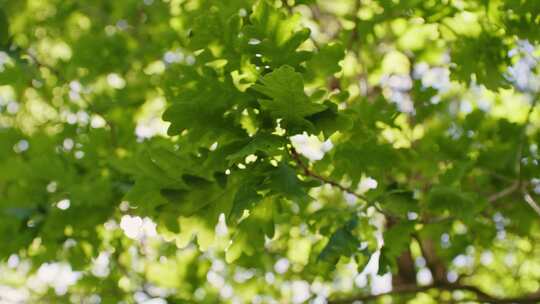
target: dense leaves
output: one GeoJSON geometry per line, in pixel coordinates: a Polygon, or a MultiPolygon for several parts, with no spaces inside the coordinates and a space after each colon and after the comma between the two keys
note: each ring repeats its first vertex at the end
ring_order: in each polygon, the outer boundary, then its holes
{"type": "Polygon", "coordinates": [[[540,114],[536,106],[540,90],[538,71],[540,7],[535,1],[417,1],[315,0],[303,1],[236,0],[136,0],[122,1],[0,0],[0,303],[313,303],[362,301],[432,303],[461,301],[495,303],[539,302],[539,276],[540,114]]]}

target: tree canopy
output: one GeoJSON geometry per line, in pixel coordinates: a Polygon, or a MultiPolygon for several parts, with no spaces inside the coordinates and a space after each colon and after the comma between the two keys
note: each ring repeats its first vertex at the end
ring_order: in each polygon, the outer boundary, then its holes
{"type": "Polygon", "coordinates": [[[534,0],[281,0],[0,0],[0,303],[356,303],[540,303],[540,112],[536,106],[540,90],[540,1],[534,0]]]}

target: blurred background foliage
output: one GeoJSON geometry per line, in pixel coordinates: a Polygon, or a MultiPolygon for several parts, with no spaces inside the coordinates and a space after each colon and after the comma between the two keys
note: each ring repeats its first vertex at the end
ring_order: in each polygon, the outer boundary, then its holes
{"type": "Polygon", "coordinates": [[[539,95],[540,2],[533,0],[307,0],[270,1],[227,0],[0,0],[0,303],[350,303],[357,301],[385,303],[540,303],[540,169],[539,162],[540,112],[535,108],[539,95]]]}

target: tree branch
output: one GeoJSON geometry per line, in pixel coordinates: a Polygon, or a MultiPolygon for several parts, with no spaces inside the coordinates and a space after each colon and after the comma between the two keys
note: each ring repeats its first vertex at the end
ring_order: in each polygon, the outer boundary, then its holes
{"type": "Polygon", "coordinates": [[[514,181],[509,187],[505,188],[499,192],[493,194],[488,197],[488,201],[489,203],[493,203],[498,200],[513,193],[517,190],[519,189],[519,185],[520,185],[519,181],[514,181]]]}
{"type": "Polygon", "coordinates": [[[540,215],[540,207],[538,204],[529,193],[525,190],[523,190],[524,198],[524,199],[535,212],[539,215],[540,215]]]}
{"type": "Polygon", "coordinates": [[[414,294],[422,292],[426,292],[433,289],[451,291],[461,290],[464,291],[468,291],[476,295],[477,302],[484,302],[496,304],[513,303],[538,303],[540,300],[540,292],[532,293],[519,297],[507,298],[493,297],[484,292],[476,286],[450,283],[438,283],[424,286],[414,285],[405,285],[397,286],[391,291],[385,293],[365,295],[327,301],[331,304],[353,303],[355,301],[368,301],[375,300],[381,297],[395,295],[414,294]]]}
{"type": "Polygon", "coordinates": [[[383,210],[378,206],[376,205],[376,201],[380,198],[390,193],[384,193],[372,199],[370,199],[364,195],[357,193],[353,188],[344,186],[338,182],[335,181],[314,172],[303,162],[300,155],[292,145],[289,150],[292,158],[300,169],[302,170],[302,174],[320,181],[325,184],[330,185],[342,191],[350,194],[361,200],[365,201],[368,206],[372,206],[379,212],[389,218],[397,219],[397,217],[383,210]]]}
{"type": "Polygon", "coordinates": [[[328,178],[318,174],[310,170],[308,166],[302,161],[300,155],[293,146],[290,149],[290,153],[293,159],[303,172],[303,175],[316,179],[326,184],[328,184],[337,188],[344,192],[346,192],[353,195],[359,199],[366,201],[369,204],[374,203],[363,195],[356,192],[352,188],[343,186],[339,183],[328,178]]]}

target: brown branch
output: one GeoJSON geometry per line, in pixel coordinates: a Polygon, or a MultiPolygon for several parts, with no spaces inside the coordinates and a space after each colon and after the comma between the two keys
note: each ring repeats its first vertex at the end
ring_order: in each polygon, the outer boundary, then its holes
{"type": "Polygon", "coordinates": [[[326,184],[328,184],[341,190],[342,191],[353,195],[359,199],[366,201],[368,204],[372,204],[373,202],[363,195],[356,192],[351,187],[346,187],[339,183],[328,178],[318,174],[310,170],[308,166],[302,161],[300,155],[294,147],[290,147],[290,153],[292,157],[296,164],[300,167],[303,172],[303,175],[316,179],[326,184]]]}
{"type": "MultiPolygon", "coordinates": [[[[342,184],[312,171],[302,160],[300,155],[292,145],[289,149],[290,154],[292,158],[299,168],[301,169],[304,176],[313,178],[322,182],[322,183],[330,185],[342,191],[350,194],[361,200],[365,201],[368,206],[373,206],[377,211],[385,216],[390,219],[399,219],[399,217],[395,215],[389,213],[381,209],[376,203],[380,199],[392,194],[407,192],[409,190],[398,189],[390,190],[379,195],[371,199],[362,194],[358,193],[350,187],[343,186],[342,184]]],[[[419,222],[426,224],[431,224],[445,221],[454,219],[454,217],[445,217],[432,220],[423,220],[419,219],[419,222]]]]}
{"type": "Polygon", "coordinates": [[[312,171],[302,160],[300,155],[292,145],[289,150],[290,154],[297,165],[302,171],[304,176],[313,178],[322,182],[322,183],[330,185],[342,191],[350,194],[361,200],[365,201],[367,206],[373,206],[377,211],[385,216],[389,219],[399,220],[400,218],[397,216],[389,213],[385,211],[376,204],[377,200],[385,196],[396,192],[400,192],[405,190],[392,190],[377,196],[372,199],[370,199],[364,195],[356,192],[356,191],[349,187],[344,186],[340,183],[323,176],[312,171]]]}
{"type": "MultiPolygon", "coordinates": [[[[344,192],[348,193],[366,202],[368,206],[373,206],[379,212],[390,218],[397,218],[396,216],[388,213],[375,204],[377,200],[394,193],[400,193],[407,190],[396,189],[398,190],[391,190],[380,195],[372,199],[370,199],[364,195],[358,193],[350,187],[343,186],[342,184],[312,171],[302,160],[300,155],[293,146],[289,150],[292,158],[301,170],[303,175],[316,179],[325,184],[327,184],[337,188],[344,192]]],[[[512,194],[519,190],[520,181],[516,181],[508,187],[498,192],[491,195],[487,199],[489,203],[493,203],[502,198],[512,194]]],[[[538,205],[530,195],[526,195],[525,190],[522,190],[526,198],[525,199],[530,206],[540,215],[540,205],[538,205]]],[[[454,217],[444,217],[437,219],[423,221],[419,221],[425,224],[431,224],[454,219],[454,217]]]]}
{"type": "Polygon", "coordinates": [[[519,189],[519,184],[521,184],[517,181],[515,181],[508,187],[504,189],[499,192],[493,194],[488,197],[488,201],[489,203],[493,203],[498,200],[513,193],[519,189]]]}
{"type": "Polygon", "coordinates": [[[427,266],[433,275],[433,279],[436,284],[444,284],[448,283],[447,278],[447,268],[443,262],[438,255],[435,248],[435,244],[431,238],[421,239],[418,235],[414,235],[420,247],[422,254],[426,261],[427,266]]]}
{"type": "Polygon", "coordinates": [[[529,193],[525,190],[523,190],[524,198],[524,199],[535,212],[539,215],[540,215],[540,207],[538,204],[529,193]]]}
{"type": "Polygon", "coordinates": [[[438,283],[424,286],[414,285],[403,285],[394,287],[393,290],[385,293],[377,294],[362,295],[348,298],[338,299],[328,301],[329,304],[353,303],[355,301],[368,301],[375,300],[381,297],[386,296],[410,294],[414,294],[422,292],[426,292],[433,289],[451,291],[461,290],[464,291],[468,291],[476,295],[477,302],[498,304],[511,303],[538,303],[540,300],[540,292],[528,294],[520,297],[504,298],[492,296],[484,292],[476,286],[459,284],[445,283],[438,283]]]}
{"type": "Polygon", "coordinates": [[[414,260],[410,249],[408,246],[397,258],[396,265],[397,263],[397,273],[392,273],[392,284],[397,286],[402,285],[417,284],[417,273],[416,273],[414,260]]]}

